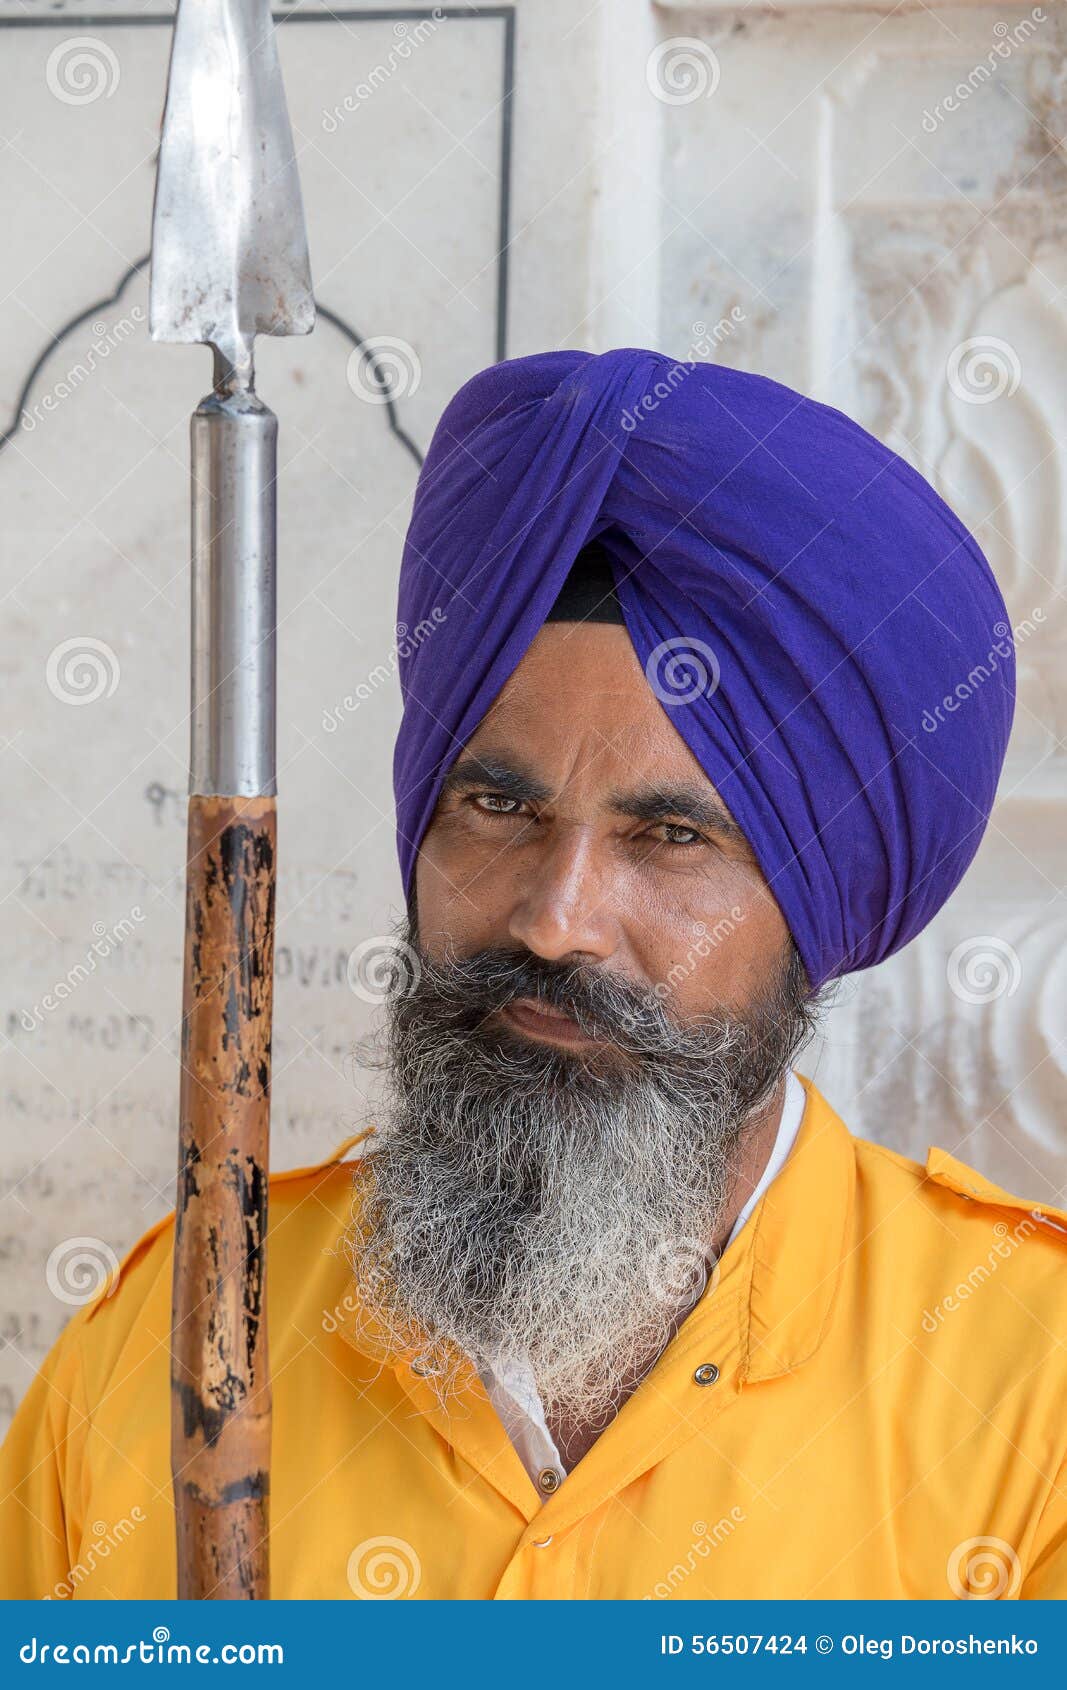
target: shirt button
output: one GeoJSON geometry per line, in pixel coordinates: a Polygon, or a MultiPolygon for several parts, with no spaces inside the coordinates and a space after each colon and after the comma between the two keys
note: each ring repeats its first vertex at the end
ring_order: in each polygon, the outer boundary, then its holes
{"type": "Polygon", "coordinates": [[[413,1359],[410,1364],[411,1371],[419,1377],[428,1377],[433,1375],[435,1370],[432,1364],[424,1357],[413,1359]]]}
{"type": "Polygon", "coordinates": [[[719,1369],[714,1363],[706,1363],[698,1366],[693,1375],[694,1380],[697,1384],[705,1386],[714,1384],[719,1377],[719,1369]]]}
{"type": "Polygon", "coordinates": [[[553,1542],[553,1535],[550,1535],[542,1540],[533,1540],[533,1547],[546,1548],[553,1542]]]}
{"type": "Polygon", "coordinates": [[[558,1471],[550,1467],[546,1467],[538,1474],[538,1485],[544,1493],[551,1494],[557,1491],[561,1482],[561,1476],[558,1471]]]}

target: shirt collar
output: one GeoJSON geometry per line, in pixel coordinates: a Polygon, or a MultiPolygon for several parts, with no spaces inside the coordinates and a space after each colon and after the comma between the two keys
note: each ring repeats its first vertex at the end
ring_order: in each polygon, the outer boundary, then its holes
{"type": "Polygon", "coordinates": [[[802,1123],[807,1097],[803,1084],[792,1069],[787,1069],[783,1100],[775,1140],[759,1179],[736,1217],[721,1254],[731,1245],[744,1227],[760,1199],[784,1166],[793,1148],[802,1123]]]}

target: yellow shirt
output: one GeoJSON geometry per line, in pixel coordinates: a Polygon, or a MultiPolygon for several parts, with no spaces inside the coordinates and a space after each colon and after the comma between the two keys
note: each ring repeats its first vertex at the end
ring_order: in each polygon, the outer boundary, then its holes
{"type": "MultiPolygon", "coordinates": [[[[420,1598],[940,1598],[969,1593],[1067,1597],[1067,1214],[1011,1197],[938,1149],[923,1166],[852,1136],[808,1081],[808,1100],[794,1152],[722,1259],[720,1273],[634,1396],[552,1496],[538,1494],[475,1377],[446,1416],[412,1362],[381,1363],[371,1337],[353,1334],[351,1278],[339,1243],[361,1175],[340,1149],[328,1163],[271,1179],[269,1244],[269,1328],[274,1410],[271,1522],[272,1595],[286,1599],[404,1595],[420,1598]]],[[[146,1233],[122,1263],[116,1285],[72,1318],[27,1394],[0,1454],[0,1596],[173,1597],[176,1588],[169,1458],[169,1354],[172,1218],[146,1233]]]]}

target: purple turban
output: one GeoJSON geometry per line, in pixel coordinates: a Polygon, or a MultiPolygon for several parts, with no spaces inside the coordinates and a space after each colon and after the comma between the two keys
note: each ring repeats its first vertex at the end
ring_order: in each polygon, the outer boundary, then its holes
{"type": "Polygon", "coordinates": [[[769,882],[813,986],[889,957],[929,922],[961,879],[985,830],[1007,744],[1014,706],[1014,654],[1004,602],[975,539],[918,472],[845,415],[757,375],[627,349],[604,353],[556,352],[499,363],[474,377],[453,398],[437,427],[419,482],[402,562],[398,606],[403,714],[393,762],[400,865],[410,900],[417,854],[446,772],[537,635],[578,552],[598,537],[609,552],[629,638],[658,699],[746,835],[769,882]]]}

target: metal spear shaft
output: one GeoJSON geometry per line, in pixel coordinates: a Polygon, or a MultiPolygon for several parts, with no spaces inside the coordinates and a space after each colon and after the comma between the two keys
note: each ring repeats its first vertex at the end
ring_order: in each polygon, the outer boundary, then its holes
{"type": "Polygon", "coordinates": [[[191,730],[179,1153],[172,1316],[172,1454],[180,1599],[267,1598],[271,1403],[267,1348],[266,1250],[275,888],[276,417],[254,393],[253,337],[310,332],[314,315],[303,209],[268,0],[180,0],[175,25],[155,195],[150,302],[151,338],[212,346],[213,387],[191,418],[192,637],[191,730]]]}

